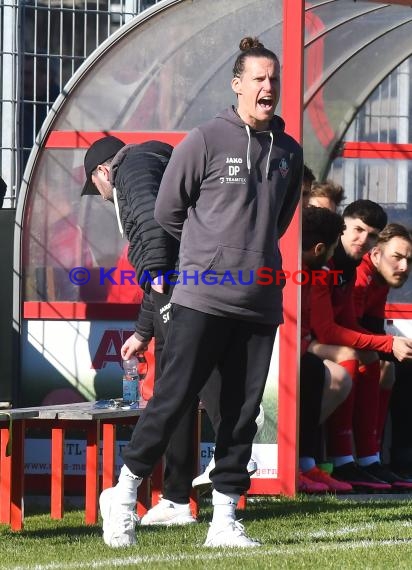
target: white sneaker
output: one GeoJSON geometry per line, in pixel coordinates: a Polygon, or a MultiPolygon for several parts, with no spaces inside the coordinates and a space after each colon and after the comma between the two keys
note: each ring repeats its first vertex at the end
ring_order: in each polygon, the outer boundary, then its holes
{"type": "Polygon", "coordinates": [[[236,547],[245,548],[262,546],[259,541],[252,539],[247,536],[243,525],[238,521],[231,521],[226,527],[218,527],[215,525],[210,525],[206,540],[204,544],[205,547],[236,547]]]}
{"type": "Polygon", "coordinates": [[[255,437],[262,431],[265,419],[265,415],[263,406],[261,405],[260,404],[259,412],[258,416],[257,416],[255,421],[257,426],[257,430],[255,436],[255,437]]]}
{"type": "MultiPolygon", "coordinates": [[[[202,493],[207,491],[207,490],[212,484],[210,477],[210,473],[215,466],[214,458],[213,457],[206,467],[204,472],[192,481],[192,487],[198,489],[198,491],[202,493]]],[[[249,475],[252,476],[256,472],[258,467],[256,462],[252,457],[248,463],[247,468],[249,475]]]]}
{"type": "Polygon", "coordinates": [[[162,498],[159,503],[150,509],[142,518],[140,522],[141,525],[164,525],[168,526],[175,525],[185,525],[195,523],[198,521],[193,517],[189,504],[176,507],[176,505],[170,501],[162,498]]]}
{"type": "Polygon", "coordinates": [[[103,519],[103,537],[105,544],[113,548],[119,548],[131,546],[136,543],[135,527],[138,519],[135,510],[135,505],[126,506],[120,505],[114,494],[115,489],[113,487],[105,490],[101,493],[99,501],[101,514],[103,519]]]}
{"type": "Polygon", "coordinates": [[[258,467],[257,463],[252,457],[247,464],[247,469],[249,476],[252,476],[257,471],[258,467]]]}

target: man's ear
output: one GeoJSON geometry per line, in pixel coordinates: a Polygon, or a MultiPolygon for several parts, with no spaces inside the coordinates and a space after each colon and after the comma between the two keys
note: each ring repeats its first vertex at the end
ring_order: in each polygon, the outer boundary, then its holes
{"type": "Polygon", "coordinates": [[[97,169],[99,173],[100,171],[106,180],[109,181],[110,179],[110,172],[109,168],[105,165],[98,165],[97,169]]]}
{"type": "Polygon", "coordinates": [[[236,94],[237,95],[241,94],[241,82],[239,77],[234,77],[231,82],[231,85],[232,89],[236,94]]]}
{"type": "Polygon", "coordinates": [[[318,257],[323,256],[326,251],[326,245],[323,243],[318,243],[314,246],[313,251],[315,256],[318,257]]]}
{"type": "Polygon", "coordinates": [[[381,255],[381,250],[379,247],[375,246],[370,250],[370,257],[372,262],[375,266],[379,263],[381,255]]]}

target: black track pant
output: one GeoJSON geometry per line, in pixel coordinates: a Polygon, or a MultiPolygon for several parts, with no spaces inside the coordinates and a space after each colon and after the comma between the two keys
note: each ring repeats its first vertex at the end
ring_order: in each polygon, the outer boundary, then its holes
{"type": "Polygon", "coordinates": [[[221,375],[220,413],[221,420],[217,435],[215,455],[216,466],[211,475],[214,488],[220,492],[241,494],[249,488],[250,481],[246,466],[250,458],[253,438],[256,432],[256,418],[263,393],[270,362],[276,330],[274,326],[214,316],[173,304],[169,329],[161,358],[162,374],[155,384],[154,394],[136,425],[130,442],[123,450],[123,458],[130,471],[142,477],[150,475],[156,463],[164,453],[170,438],[182,415],[191,408],[216,365],[221,375]]]}
{"type": "Polygon", "coordinates": [[[398,466],[403,468],[412,469],[412,416],[411,412],[412,390],[412,363],[409,361],[399,362],[395,361],[396,379],[392,392],[390,408],[392,424],[391,459],[394,466],[398,466]]]}
{"type": "Polygon", "coordinates": [[[325,380],[325,367],[322,359],[310,353],[306,352],[301,358],[300,379],[300,394],[299,451],[300,457],[316,457],[318,445],[319,423],[320,419],[322,398],[325,380]]]}
{"type": "MultiPolygon", "coordinates": [[[[192,481],[197,469],[193,452],[195,422],[197,418],[198,399],[197,398],[181,417],[171,435],[165,454],[165,463],[163,489],[164,497],[174,502],[183,504],[188,503],[192,486],[192,481]]],[[[155,383],[161,375],[161,357],[170,322],[170,311],[167,307],[170,303],[172,288],[165,294],[160,294],[155,291],[151,293],[154,306],[155,365],[155,383]]],[[[221,382],[220,373],[215,368],[201,393],[202,401],[216,435],[220,422],[219,399],[221,382]]]]}

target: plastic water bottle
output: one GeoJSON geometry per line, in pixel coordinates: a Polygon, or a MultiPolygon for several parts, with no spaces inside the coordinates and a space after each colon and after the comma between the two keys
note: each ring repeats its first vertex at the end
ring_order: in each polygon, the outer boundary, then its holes
{"type": "Polygon", "coordinates": [[[135,356],[131,356],[131,358],[123,361],[123,368],[124,372],[123,379],[123,401],[128,403],[139,402],[139,390],[138,386],[139,380],[138,364],[138,360],[135,356]]]}

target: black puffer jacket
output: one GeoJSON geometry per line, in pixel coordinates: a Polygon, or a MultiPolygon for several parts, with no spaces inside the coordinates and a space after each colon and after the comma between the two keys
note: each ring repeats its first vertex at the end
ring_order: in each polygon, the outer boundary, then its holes
{"type": "Polygon", "coordinates": [[[154,218],[154,207],[161,179],[174,147],[159,141],[148,141],[143,143],[126,145],[117,153],[111,165],[111,182],[116,188],[121,222],[126,236],[129,242],[129,250],[128,257],[136,272],[136,278],[146,292],[150,290],[150,280],[144,280],[145,270],[155,275],[159,272],[165,272],[175,268],[178,255],[179,243],[162,228],[154,218]]]}

